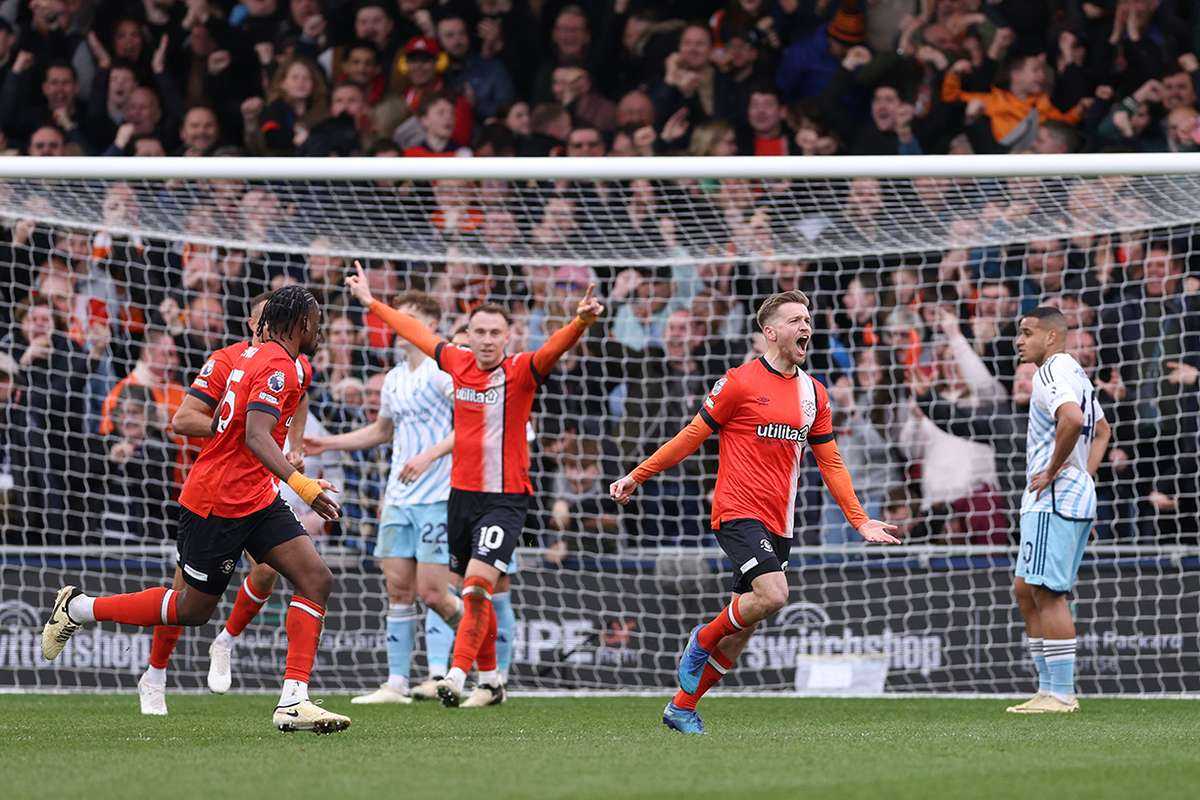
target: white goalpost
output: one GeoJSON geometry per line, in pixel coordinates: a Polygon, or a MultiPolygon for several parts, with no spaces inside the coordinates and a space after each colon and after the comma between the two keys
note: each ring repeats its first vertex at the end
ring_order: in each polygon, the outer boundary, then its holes
{"type": "MultiPolygon", "coordinates": [[[[377,297],[425,290],[441,303],[447,338],[472,306],[494,300],[514,310],[514,348],[535,348],[569,313],[588,282],[596,282],[607,316],[549,378],[535,407],[532,447],[535,496],[513,589],[518,621],[510,685],[528,691],[658,692],[673,687],[676,657],[691,626],[717,612],[728,592],[728,567],[707,526],[716,466],[715,441],[620,508],[607,501],[607,485],[687,423],[720,375],[760,353],[752,313],[775,290],[802,289],[812,298],[816,331],[808,369],[830,389],[839,444],[869,514],[900,524],[906,544],[886,550],[861,546],[825,493],[814,464],[802,474],[790,575],[793,602],[762,628],[723,688],[748,692],[1008,694],[1029,688],[1032,672],[1011,592],[1028,393],[1012,352],[1013,323],[1022,309],[1055,303],[1073,324],[1069,347],[1094,380],[1116,436],[1099,478],[1101,511],[1074,596],[1081,692],[1162,697],[1200,692],[1200,154],[1100,154],[1063,156],[520,159],[0,158],[0,691],[129,691],[148,658],[150,633],[106,625],[88,629],[51,665],[38,655],[41,617],[68,576],[90,592],[127,591],[171,578],[174,498],[194,451],[165,430],[165,417],[209,352],[242,337],[248,299],[285,283],[307,284],[323,302],[327,325],[312,396],[313,431],[344,432],[374,419],[381,376],[395,363],[394,342],[341,288],[352,259],[363,261],[377,297]]],[[[313,682],[321,691],[366,689],[385,675],[383,582],[370,553],[389,461],[386,450],[319,456],[307,468],[341,486],[347,518],[313,534],[337,577],[313,682]]],[[[274,689],[285,649],[281,592],[237,642],[234,687],[274,689]]],[[[172,690],[202,688],[215,623],[185,633],[171,664],[172,690]]]]}

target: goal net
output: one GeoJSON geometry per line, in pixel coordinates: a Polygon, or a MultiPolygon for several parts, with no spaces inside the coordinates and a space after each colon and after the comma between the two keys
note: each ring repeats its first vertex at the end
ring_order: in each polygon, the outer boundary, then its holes
{"type": "MultiPolygon", "coordinates": [[[[686,633],[727,601],[730,569],[708,528],[717,439],[618,509],[606,487],[689,421],[722,373],[764,352],[753,310],[771,292],[802,288],[811,298],[816,331],[807,368],[830,389],[839,445],[869,515],[900,525],[903,547],[865,548],[827,495],[811,460],[801,476],[790,572],[791,604],[763,626],[722,688],[796,691],[1007,693],[1028,690],[1033,673],[1011,595],[1030,374],[1014,362],[1014,323],[1021,310],[1054,303],[1070,318],[1069,349],[1093,379],[1115,434],[1099,476],[1100,513],[1074,595],[1083,693],[1167,694],[1200,692],[1197,446],[1200,352],[1200,160],[1177,154],[1159,157],[820,159],[556,159],[508,160],[8,159],[0,168],[0,690],[131,690],[148,658],[150,632],[102,624],[83,631],[53,665],[40,659],[39,629],[56,590],[68,580],[95,594],[127,591],[171,580],[176,495],[195,448],[166,431],[166,420],[209,353],[244,336],[248,299],[283,284],[304,283],[323,302],[328,329],[316,359],[309,433],[344,433],[375,419],[383,376],[398,358],[392,333],[355,303],[341,285],[353,259],[361,259],[378,298],[418,289],[438,299],[447,338],[475,305],[502,302],[514,313],[512,350],[535,348],[568,317],[590,282],[607,307],[606,316],[550,375],[536,402],[532,436],[534,501],[512,586],[517,622],[510,685],[523,689],[668,691],[686,633]]],[[[341,488],[345,515],[339,525],[311,528],[337,579],[313,682],[319,690],[361,690],[385,677],[383,581],[371,554],[389,462],[387,446],[361,453],[326,453],[307,464],[341,488]]],[[[275,689],[283,664],[283,585],[234,649],[235,688],[275,689]]],[[[170,667],[172,689],[203,687],[208,648],[233,594],[212,624],[186,631],[170,667]]]]}

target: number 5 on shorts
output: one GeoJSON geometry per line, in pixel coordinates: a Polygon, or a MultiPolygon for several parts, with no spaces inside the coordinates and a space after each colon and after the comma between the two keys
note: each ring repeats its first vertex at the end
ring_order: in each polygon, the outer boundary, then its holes
{"type": "Polygon", "coordinates": [[[502,545],[504,538],[504,531],[500,526],[494,525],[486,526],[480,528],[480,547],[487,550],[493,550],[497,549],[502,545]]]}

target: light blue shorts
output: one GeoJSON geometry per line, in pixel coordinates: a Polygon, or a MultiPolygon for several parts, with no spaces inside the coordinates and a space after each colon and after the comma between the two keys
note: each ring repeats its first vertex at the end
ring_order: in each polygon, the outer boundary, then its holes
{"type": "Polygon", "coordinates": [[[376,546],[374,552],[375,558],[401,558],[414,559],[420,563],[448,565],[449,561],[449,551],[447,543],[447,502],[441,502],[401,506],[395,505],[386,505],[381,515],[376,546]]]}
{"type": "Polygon", "coordinates": [[[1020,549],[1015,573],[1029,584],[1042,586],[1053,591],[1066,592],[1073,588],[1094,521],[1068,519],[1049,512],[1031,512],[1020,515],[1020,549]]]}

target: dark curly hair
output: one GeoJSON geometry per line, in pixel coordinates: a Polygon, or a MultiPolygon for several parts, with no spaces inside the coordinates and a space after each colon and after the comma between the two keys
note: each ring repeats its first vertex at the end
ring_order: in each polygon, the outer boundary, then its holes
{"type": "Polygon", "coordinates": [[[265,331],[269,329],[276,336],[291,336],[299,326],[303,325],[311,309],[316,308],[320,314],[320,305],[314,295],[307,289],[298,285],[289,285],[274,291],[269,298],[259,321],[256,333],[260,340],[264,338],[265,331]]]}

